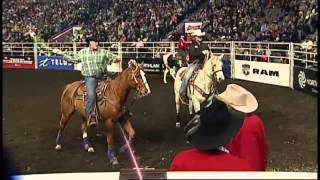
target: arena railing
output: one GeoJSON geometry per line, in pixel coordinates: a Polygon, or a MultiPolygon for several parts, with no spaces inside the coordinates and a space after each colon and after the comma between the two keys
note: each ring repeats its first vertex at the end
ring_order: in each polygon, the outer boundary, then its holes
{"type": "MultiPolygon", "coordinates": [[[[260,42],[249,42],[227,41],[205,41],[209,46],[213,53],[218,54],[223,53],[231,58],[239,58],[242,60],[256,60],[263,58],[265,54],[269,57],[267,62],[288,63],[292,59],[296,62],[302,62],[306,68],[310,65],[316,65],[317,47],[316,45],[312,45],[309,49],[303,48],[303,44],[291,43],[260,42]],[[290,53],[295,56],[290,57],[290,53]],[[235,56],[237,57],[230,57],[235,56]]],[[[128,56],[132,58],[142,58],[146,57],[150,58],[158,58],[162,55],[169,52],[174,52],[178,50],[177,46],[178,42],[144,42],[144,46],[139,48],[135,47],[134,42],[101,42],[100,46],[113,52],[123,56],[128,56]]],[[[11,55],[17,54],[21,55],[32,54],[36,56],[40,54],[50,54],[47,50],[41,51],[36,47],[40,44],[28,43],[13,43],[3,42],[2,45],[3,49],[3,53],[11,55]]],[[[64,43],[45,43],[51,48],[58,48],[64,51],[71,51],[75,52],[87,46],[87,44],[82,42],[68,42],[64,43]]]]}
{"type": "MultiPolygon", "coordinates": [[[[231,60],[231,77],[236,79],[238,78],[235,71],[235,63],[240,63],[240,61],[247,61],[254,64],[257,64],[253,62],[260,62],[282,64],[288,64],[290,67],[290,76],[292,76],[293,66],[299,66],[308,69],[312,69],[317,71],[317,45],[312,45],[306,46],[305,44],[301,43],[263,42],[251,42],[229,41],[205,41],[209,46],[211,50],[214,54],[224,54],[226,59],[231,60]]],[[[100,42],[101,47],[109,50],[114,53],[120,55],[121,59],[134,59],[147,58],[151,59],[160,58],[165,54],[171,52],[178,52],[178,42],[174,42],[144,42],[142,47],[137,48],[135,42],[100,42]]],[[[36,47],[40,45],[39,43],[14,43],[2,42],[3,54],[11,56],[18,55],[22,56],[33,55],[35,60],[35,65],[37,68],[37,57],[40,55],[53,54],[46,50],[40,50],[36,47]]],[[[64,51],[71,51],[75,52],[87,46],[87,44],[83,42],[67,42],[65,43],[46,43],[47,46],[51,48],[58,48],[64,51]]],[[[284,84],[284,86],[293,88],[292,77],[289,84],[284,84]]]]}
{"type": "MultiPolygon", "coordinates": [[[[149,176],[144,179],[163,179],[163,175],[169,180],[172,179],[317,179],[317,172],[256,172],[229,172],[217,171],[213,172],[207,171],[196,172],[188,171],[179,172],[169,171],[165,171],[164,175],[156,170],[155,170],[153,175],[152,172],[148,172],[149,176]]],[[[134,179],[140,179],[134,176],[134,172],[126,176],[120,172],[95,172],[93,173],[62,173],[40,174],[36,174],[22,175],[12,176],[13,179],[22,180],[41,180],[46,179],[50,180],[63,179],[68,179],[85,180],[89,179],[104,180],[108,179],[109,180],[134,179]]]]}

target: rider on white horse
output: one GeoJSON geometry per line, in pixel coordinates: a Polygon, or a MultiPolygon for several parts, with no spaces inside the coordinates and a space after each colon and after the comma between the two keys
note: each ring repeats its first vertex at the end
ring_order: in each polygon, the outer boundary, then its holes
{"type": "Polygon", "coordinates": [[[179,93],[182,100],[186,102],[187,94],[187,86],[188,82],[192,75],[194,71],[198,69],[203,65],[206,52],[210,50],[208,45],[203,43],[202,40],[202,36],[204,36],[206,32],[201,32],[200,28],[199,30],[196,30],[191,34],[192,38],[192,42],[189,47],[188,51],[189,57],[189,64],[182,82],[179,93]]]}

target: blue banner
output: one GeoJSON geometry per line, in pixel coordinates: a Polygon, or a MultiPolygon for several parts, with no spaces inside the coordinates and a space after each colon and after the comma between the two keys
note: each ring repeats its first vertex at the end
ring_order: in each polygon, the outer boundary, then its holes
{"type": "Polygon", "coordinates": [[[74,64],[72,63],[70,63],[64,60],[62,56],[38,56],[37,60],[38,64],[38,69],[46,69],[63,70],[74,70],[74,64]]]}
{"type": "Polygon", "coordinates": [[[231,77],[231,61],[228,59],[224,59],[222,60],[223,64],[223,68],[222,66],[223,73],[225,77],[225,79],[230,79],[231,77]]]}

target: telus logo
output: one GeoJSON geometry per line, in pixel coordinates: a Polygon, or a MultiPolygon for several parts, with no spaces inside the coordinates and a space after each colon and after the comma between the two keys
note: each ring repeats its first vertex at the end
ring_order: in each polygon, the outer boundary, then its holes
{"type": "Polygon", "coordinates": [[[46,58],[44,59],[39,61],[39,67],[47,67],[51,65],[56,66],[72,66],[72,63],[68,63],[68,62],[62,59],[46,58]]]}

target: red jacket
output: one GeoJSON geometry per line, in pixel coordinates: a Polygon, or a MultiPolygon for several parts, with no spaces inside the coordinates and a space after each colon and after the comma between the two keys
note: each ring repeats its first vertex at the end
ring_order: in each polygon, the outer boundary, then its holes
{"type": "Polygon", "coordinates": [[[196,149],[191,149],[179,153],[177,154],[172,162],[169,170],[172,171],[251,171],[253,170],[248,163],[248,162],[230,154],[223,152],[222,151],[215,154],[214,154],[196,149]]]}
{"type": "Polygon", "coordinates": [[[178,43],[178,47],[179,49],[186,50],[188,47],[187,42],[182,38],[180,38],[178,43]]]}
{"type": "Polygon", "coordinates": [[[268,146],[264,126],[261,119],[257,115],[253,114],[247,114],[244,120],[244,122],[240,130],[229,143],[226,147],[230,152],[232,154],[238,157],[247,161],[254,170],[258,171],[262,171],[266,170],[268,161],[268,146]]]}

